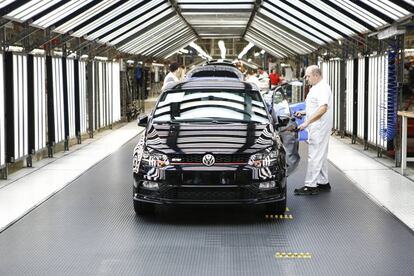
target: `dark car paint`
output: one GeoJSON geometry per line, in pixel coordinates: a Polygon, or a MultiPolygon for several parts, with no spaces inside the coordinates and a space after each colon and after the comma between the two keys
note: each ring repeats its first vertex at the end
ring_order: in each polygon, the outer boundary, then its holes
{"type": "MultiPolygon", "coordinates": [[[[152,123],[154,110],[149,117],[145,133],[138,144],[134,151],[134,201],[156,204],[224,204],[265,203],[286,202],[286,169],[285,150],[278,134],[274,129],[272,116],[267,112],[269,124],[252,123],[213,124],[209,123],[152,123]],[[264,151],[278,151],[277,160],[271,167],[255,167],[248,163],[252,155],[264,151]],[[168,165],[156,168],[142,165],[140,153],[145,149],[157,154],[165,154],[168,158],[168,165]],[[207,154],[213,155],[218,162],[211,166],[204,165],[201,160],[207,154]],[[159,186],[158,190],[145,189],[142,185],[144,181],[155,181],[159,186]],[[260,183],[270,181],[276,182],[275,188],[259,189],[260,183]]],[[[173,85],[167,91],[201,89],[214,90],[219,88],[226,89],[249,91],[253,93],[259,93],[249,83],[233,80],[225,80],[213,78],[205,78],[201,80],[191,80],[173,85]]]]}

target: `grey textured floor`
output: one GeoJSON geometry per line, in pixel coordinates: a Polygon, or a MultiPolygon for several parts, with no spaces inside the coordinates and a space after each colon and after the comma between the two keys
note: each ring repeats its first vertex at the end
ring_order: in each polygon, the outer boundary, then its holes
{"type": "MultiPolygon", "coordinates": [[[[132,205],[131,154],[137,138],[107,158],[9,228],[0,235],[0,275],[414,275],[414,234],[390,214],[372,202],[334,167],[330,165],[332,192],[310,197],[296,197],[292,195],[293,189],[302,185],[306,165],[304,160],[294,175],[289,179],[288,212],[292,219],[264,218],[262,207],[192,207],[158,208],[155,217],[141,218],[135,216],[132,205]],[[278,253],[309,253],[310,258],[279,258],[278,253]]],[[[306,157],[306,152],[302,150],[302,156],[306,157]]]]}

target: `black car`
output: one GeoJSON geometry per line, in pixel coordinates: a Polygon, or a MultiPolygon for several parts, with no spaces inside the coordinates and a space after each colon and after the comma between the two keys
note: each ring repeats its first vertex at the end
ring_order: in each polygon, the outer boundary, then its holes
{"type": "Polygon", "coordinates": [[[196,80],[190,80],[176,84],[163,92],[151,114],[140,118],[138,125],[147,127],[133,153],[133,192],[134,208],[137,214],[152,213],[155,204],[264,204],[269,212],[281,214],[286,210],[286,187],[287,167],[285,157],[285,150],[279,135],[275,128],[275,123],[268,111],[259,91],[249,83],[235,79],[203,78],[196,80]]]}
{"type": "Polygon", "coordinates": [[[233,78],[237,79],[242,80],[244,79],[244,75],[241,73],[239,69],[227,65],[217,64],[207,64],[209,65],[200,66],[193,69],[186,73],[186,79],[202,78],[206,77],[211,78],[211,77],[226,78],[233,78]]]}

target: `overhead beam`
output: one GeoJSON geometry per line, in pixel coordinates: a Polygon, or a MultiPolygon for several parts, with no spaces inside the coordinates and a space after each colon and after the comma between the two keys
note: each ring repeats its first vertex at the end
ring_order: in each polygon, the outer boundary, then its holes
{"type": "Polygon", "coordinates": [[[244,31],[242,35],[242,38],[244,38],[246,34],[248,29],[249,29],[251,24],[255,17],[257,12],[261,5],[263,1],[264,0],[256,0],[251,14],[248,22],[244,31]]]}
{"type": "Polygon", "coordinates": [[[176,12],[177,14],[190,29],[191,29],[198,39],[200,39],[200,37],[198,33],[195,30],[188,22],[184,17],[181,12],[181,9],[176,1],[177,0],[169,0],[170,3],[176,12]]]}

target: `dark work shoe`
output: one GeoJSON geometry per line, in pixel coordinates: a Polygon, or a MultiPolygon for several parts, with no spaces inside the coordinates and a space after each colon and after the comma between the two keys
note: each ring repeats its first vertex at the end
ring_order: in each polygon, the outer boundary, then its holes
{"type": "Polygon", "coordinates": [[[314,195],[319,193],[319,188],[317,187],[310,187],[304,186],[302,187],[294,190],[294,194],[297,195],[314,195]]]}
{"type": "Polygon", "coordinates": [[[331,187],[329,183],[325,184],[317,184],[317,186],[320,192],[329,192],[331,189],[331,187]]]}

